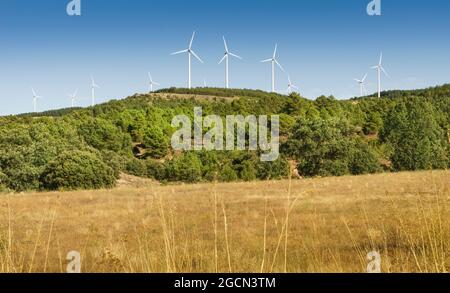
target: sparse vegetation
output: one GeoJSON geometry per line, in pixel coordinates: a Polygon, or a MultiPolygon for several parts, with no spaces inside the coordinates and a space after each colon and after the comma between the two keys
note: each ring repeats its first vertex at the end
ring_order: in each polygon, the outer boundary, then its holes
{"type": "Polygon", "coordinates": [[[318,272],[365,272],[368,262],[365,256],[372,251],[378,251],[381,255],[382,272],[449,272],[450,268],[450,190],[449,171],[428,171],[420,172],[299,180],[164,186],[142,179],[123,175],[119,187],[111,190],[44,193],[33,193],[22,195],[0,195],[0,272],[65,272],[67,263],[65,259],[68,252],[75,250],[81,253],[82,272],[318,272]]]}

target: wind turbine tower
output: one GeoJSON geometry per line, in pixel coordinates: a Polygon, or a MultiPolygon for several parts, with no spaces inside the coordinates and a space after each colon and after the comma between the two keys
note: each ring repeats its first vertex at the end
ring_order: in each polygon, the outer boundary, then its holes
{"type": "Polygon", "coordinates": [[[91,88],[92,102],[92,106],[95,106],[95,90],[96,88],[100,88],[96,83],[92,75],[91,76],[91,88]]]}
{"type": "Polygon", "coordinates": [[[275,63],[284,73],[284,69],[283,68],[276,58],[277,50],[278,45],[276,44],[272,58],[260,61],[264,63],[271,62],[272,68],[272,92],[275,92],[275,63]]]}
{"type": "Polygon", "coordinates": [[[239,56],[229,51],[225,37],[223,37],[224,44],[225,50],[224,57],[220,60],[219,64],[221,64],[224,60],[225,62],[225,85],[228,90],[229,87],[229,56],[231,56],[239,59],[241,60],[243,59],[239,56]]]}
{"type": "Polygon", "coordinates": [[[176,55],[184,53],[188,53],[188,88],[190,89],[192,88],[191,77],[191,60],[193,55],[196,59],[198,59],[202,64],[203,62],[193,50],[192,47],[196,32],[194,31],[191,38],[188,49],[187,49],[172,53],[171,55],[176,55]]]}
{"type": "Polygon", "coordinates": [[[378,84],[378,98],[382,97],[381,96],[381,72],[382,72],[387,76],[388,76],[387,72],[385,70],[382,65],[383,53],[381,53],[378,65],[373,66],[372,69],[376,69],[377,70],[378,84]]]}
{"type": "Polygon", "coordinates": [[[366,73],[362,79],[353,79],[359,84],[360,88],[360,96],[363,96],[366,91],[365,85],[365,81],[367,77],[367,75],[366,73]]]}

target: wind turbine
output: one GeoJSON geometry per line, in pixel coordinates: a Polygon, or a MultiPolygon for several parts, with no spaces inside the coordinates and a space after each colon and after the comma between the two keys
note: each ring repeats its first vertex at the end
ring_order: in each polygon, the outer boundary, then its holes
{"type": "Polygon", "coordinates": [[[191,89],[191,63],[192,55],[202,63],[204,62],[198,56],[192,49],[192,47],[196,32],[194,31],[191,38],[188,49],[187,49],[172,53],[171,55],[176,55],[184,53],[188,53],[188,88],[191,89]]]}
{"type": "Polygon", "coordinates": [[[37,99],[42,98],[42,96],[38,96],[33,88],[32,87],[33,101],[33,109],[35,114],[37,111],[37,99]]]}
{"type": "Polygon", "coordinates": [[[224,57],[220,60],[219,64],[221,64],[225,59],[225,81],[226,87],[228,90],[229,86],[229,56],[231,56],[239,59],[241,60],[243,59],[239,56],[229,51],[228,48],[225,37],[223,37],[224,44],[225,50],[224,57]]]}
{"type": "Polygon", "coordinates": [[[377,70],[378,80],[378,98],[382,97],[381,96],[381,72],[382,72],[387,76],[388,76],[387,72],[385,70],[382,66],[382,62],[383,54],[381,51],[380,59],[378,65],[373,66],[372,69],[376,69],[377,70]]]}
{"type": "Polygon", "coordinates": [[[74,108],[76,98],[78,91],[77,89],[74,93],[69,95],[69,96],[71,99],[71,107],[74,108]]]}
{"type": "Polygon", "coordinates": [[[365,92],[366,94],[365,81],[366,79],[368,74],[366,73],[362,79],[361,80],[359,79],[353,79],[359,84],[360,88],[360,96],[363,96],[365,92]]]}
{"type": "Polygon", "coordinates": [[[277,50],[278,45],[276,43],[275,48],[272,58],[260,61],[263,63],[270,62],[271,62],[272,66],[272,92],[275,92],[275,64],[277,64],[280,69],[284,72],[284,70],[280,63],[278,62],[276,58],[277,50]]]}
{"type": "Polygon", "coordinates": [[[156,82],[154,82],[150,73],[149,71],[148,75],[149,79],[149,91],[152,92],[153,92],[153,85],[155,85],[159,86],[160,84],[156,82]]]}
{"type": "Polygon", "coordinates": [[[92,100],[92,106],[96,105],[95,104],[95,90],[96,88],[100,88],[95,82],[95,81],[92,75],[91,76],[91,84],[92,100]]]}
{"type": "Polygon", "coordinates": [[[298,90],[299,88],[291,82],[291,79],[289,75],[288,76],[288,87],[287,92],[288,94],[292,92],[292,89],[296,89],[298,90]]]}

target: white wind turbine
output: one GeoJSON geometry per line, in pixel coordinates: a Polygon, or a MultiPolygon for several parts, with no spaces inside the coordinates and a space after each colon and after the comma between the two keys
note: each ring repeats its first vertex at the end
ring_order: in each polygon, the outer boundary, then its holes
{"type": "Polygon", "coordinates": [[[385,70],[382,65],[382,62],[383,54],[381,51],[380,58],[378,65],[373,66],[372,69],[376,69],[377,70],[378,82],[378,98],[382,97],[381,96],[381,72],[382,72],[387,76],[388,76],[387,72],[385,70]]]}
{"type": "Polygon", "coordinates": [[[33,101],[33,109],[35,114],[37,111],[37,101],[38,99],[42,98],[42,96],[38,96],[33,88],[32,87],[33,101]]]}
{"type": "Polygon", "coordinates": [[[91,88],[92,102],[92,106],[96,105],[95,104],[95,90],[96,88],[100,88],[95,82],[95,81],[92,75],[91,76],[91,88]]]}
{"type": "Polygon", "coordinates": [[[298,90],[299,88],[291,82],[291,79],[289,74],[288,77],[288,87],[287,92],[288,94],[294,91],[291,89],[295,89],[298,90]]]}
{"type": "Polygon", "coordinates": [[[360,88],[360,96],[363,96],[365,92],[367,95],[367,92],[365,86],[365,81],[367,77],[368,73],[367,75],[367,72],[361,80],[359,79],[353,79],[359,84],[360,88]]]}
{"type": "Polygon", "coordinates": [[[275,92],[275,64],[277,64],[280,69],[284,72],[284,70],[280,63],[277,61],[276,57],[277,49],[278,45],[276,43],[275,48],[272,58],[260,61],[264,63],[269,62],[271,62],[272,66],[272,92],[275,92]]]}
{"type": "Polygon", "coordinates": [[[223,37],[224,44],[225,50],[224,57],[220,60],[219,64],[221,64],[225,59],[225,83],[227,90],[229,87],[229,56],[231,56],[239,59],[241,60],[243,59],[239,56],[229,51],[225,37],[223,37]]]}
{"type": "Polygon", "coordinates": [[[198,56],[192,49],[192,47],[196,32],[194,31],[190,42],[189,45],[188,49],[187,49],[172,53],[171,55],[176,55],[184,53],[188,53],[188,87],[190,90],[192,86],[191,81],[191,60],[193,55],[196,59],[197,59],[202,63],[204,62],[198,56]]]}
{"type": "Polygon", "coordinates": [[[156,82],[154,82],[150,73],[149,71],[148,75],[149,79],[149,92],[153,92],[153,86],[155,85],[159,86],[160,84],[156,82]]]}
{"type": "Polygon", "coordinates": [[[77,89],[74,93],[69,95],[69,96],[71,100],[71,106],[73,109],[75,105],[75,101],[77,96],[78,91],[77,89]]]}

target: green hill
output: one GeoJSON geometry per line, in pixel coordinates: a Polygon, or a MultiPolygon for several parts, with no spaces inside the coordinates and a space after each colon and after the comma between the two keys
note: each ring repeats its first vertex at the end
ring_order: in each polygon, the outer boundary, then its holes
{"type": "Polygon", "coordinates": [[[439,87],[409,91],[383,91],[382,98],[366,97],[342,101],[323,96],[312,101],[295,94],[288,96],[254,90],[209,88],[185,89],[172,88],[145,95],[137,95],[88,108],[64,109],[35,114],[0,117],[0,190],[43,190],[105,188],[112,187],[121,172],[143,177],[149,177],[164,182],[233,181],[275,179],[287,177],[295,166],[298,175],[304,177],[353,175],[391,171],[441,169],[448,168],[450,160],[449,134],[450,124],[450,84],[439,87]],[[192,118],[194,107],[202,106],[205,115],[278,115],[281,121],[281,157],[275,162],[260,162],[259,151],[224,151],[174,152],[169,145],[174,130],[171,123],[173,116],[183,114],[192,118]]]}

